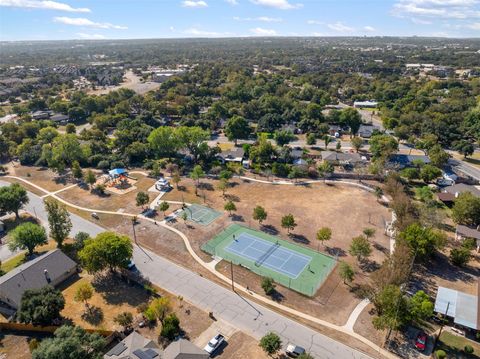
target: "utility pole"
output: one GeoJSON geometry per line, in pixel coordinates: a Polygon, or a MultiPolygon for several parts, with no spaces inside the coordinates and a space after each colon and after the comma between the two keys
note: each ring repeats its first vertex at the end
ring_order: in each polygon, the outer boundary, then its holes
{"type": "Polygon", "coordinates": [[[135,223],[136,219],[134,218],[132,218],[132,226],[134,238],[135,243],[138,244],[137,241],[135,227],[135,223]]]}
{"type": "Polygon", "coordinates": [[[445,324],[445,318],[443,317],[446,317],[448,313],[450,302],[447,302],[447,305],[446,310],[444,314],[441,319],[441,326],[438,334],[434,342],[433,351],[434,352],[438,341],[440,337],[445,324]]]}
{"type": "Polygon", "coordinates": [[[235,291],[234,285],[233,272],[233,263],[234,262],[230,261],[231,277],[231,281],[232,291],[235,291]]]}

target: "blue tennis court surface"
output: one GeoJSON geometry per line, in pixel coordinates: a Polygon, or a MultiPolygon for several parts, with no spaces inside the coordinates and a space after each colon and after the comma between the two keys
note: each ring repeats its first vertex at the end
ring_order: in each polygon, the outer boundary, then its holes
{"type": "Polygon", "coordinates": [[[254,261],[256,266],[262,266],[267,267],[275,271],[283,274],[295,280],[310,262],[312,258],[283,247],[277,243],[272,243],[246,233],[242,233],[225,248],[226,251],[254,261]]]}

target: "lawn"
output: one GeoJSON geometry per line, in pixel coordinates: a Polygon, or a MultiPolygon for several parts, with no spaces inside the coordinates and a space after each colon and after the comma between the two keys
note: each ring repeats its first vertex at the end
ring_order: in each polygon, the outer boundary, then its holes
{"type": "Polygon", "coordinates": [[[480,358],[480,344],[461,336],[455,335],[447,331],[443,331],[441,335],[439,341],[437,345],[437,350],[440,349],[444,350],[447,354],[448,358],[480,358]],[[469,355],[464,352],[463,349],[467,344],[472,346],[474,349],[474,353],[469,355]]]}

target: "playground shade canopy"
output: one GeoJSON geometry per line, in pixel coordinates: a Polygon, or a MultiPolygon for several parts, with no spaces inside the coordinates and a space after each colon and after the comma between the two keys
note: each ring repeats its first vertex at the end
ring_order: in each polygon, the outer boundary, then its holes
{"type": "Polygon", "coordinates": [[[114,177],[118,177],[118,176],[126,174],[128,172],[124,169],[118,168],[116,168],[109,171],[109,176],[114,177]]]}

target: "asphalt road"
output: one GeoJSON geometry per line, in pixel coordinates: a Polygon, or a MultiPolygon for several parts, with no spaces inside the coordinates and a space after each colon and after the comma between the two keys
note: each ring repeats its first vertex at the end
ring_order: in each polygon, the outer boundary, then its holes
{"type": "MultiPolygon", "coordinates": [[[[249,334],[258,339],[270,331],[276,331],[282,339],[284,347],[290,342],[304,347],[317,359],[343,358],[366,359],[370,357],[360,352],[264,307],[204,278],[193,272],[177,265],[162,257],[135,245],[133,259],[139,271],[153,283],[175,295],[179,295],[189,302],[206,311],[212,311],[215,317],[222,319],[234,327],[249,334]]],[[[71,213],[72,227],[71,233],[75,234],[81,231],[86,232],[93,236],[105,230],[100,226],[71,213]]],[[[30,200],[25,210],[33,214],[43,223],[47,224],[47,217],[42,198],[32,193],[28,192],[30,200]]],[[[10,185],[9,183],[0,181],[0,186],[10,185]]],[[[8,254],[3,253],[1,247],[0,257],[8,254]]]]}
{"type": "Polygon", "coordinates": [[[451,158],[448,163],[453,167],[467,175],[479,181],[480,181],[480,171],[479,169],[472,166],[466,162],[461,160],[451,158]]]}

